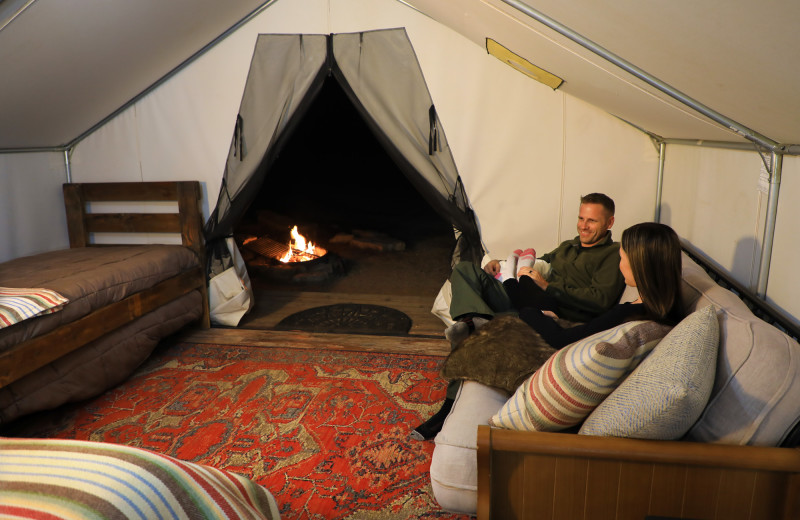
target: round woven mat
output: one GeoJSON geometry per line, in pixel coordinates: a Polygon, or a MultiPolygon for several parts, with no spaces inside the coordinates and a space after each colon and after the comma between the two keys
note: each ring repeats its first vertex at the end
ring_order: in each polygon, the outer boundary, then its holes
{"type": "Polygon", "coordinates": [[[274,327],[279,330],[299,330],[309,332],[316,332],[354,334],[407,334],[413,321],[404,313],[388,307],[366,304],[345,303],[317,307],[298,312],[283,319],[274,327]]]}

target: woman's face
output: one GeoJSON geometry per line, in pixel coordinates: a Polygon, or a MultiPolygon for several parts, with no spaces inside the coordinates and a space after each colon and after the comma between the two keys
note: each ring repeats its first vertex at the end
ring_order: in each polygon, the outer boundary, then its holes
{"type": "Polygon", "coordinates": [[[624,250],[621,247],[619,251],[620,255],[620,262],[619,267],[622,274],[624,278],[625,284],[632,287],[636,287],[636,284],[633,275],[628,256],[624,250]]]}

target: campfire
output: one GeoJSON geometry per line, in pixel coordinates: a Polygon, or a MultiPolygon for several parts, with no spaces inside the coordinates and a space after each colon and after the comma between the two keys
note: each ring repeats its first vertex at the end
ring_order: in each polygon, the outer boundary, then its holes
{"type": "MultiPolygon", "coordinates": [[[[294,224],[286,217],[272,213],[259,214],[258,223],[236,235],[236,239],[248,268],[251,273],[273,281],[299,283],[315,283],[324,282],[333,277],[345,274],[345,265],[341,257],[327,248],[312,242],[300,232],[300,226],[294,224]],[[290,228],[288,244],[286,240],[286,233],[290,228]]],[[[350,233],[340,232],[327,240],[333,249],[345,247],[352,250],[401,251],[405,249],[405,243],[379,232],[363,230],[354,230],[350,233]]],[[[312,224],[311,236],[319,237],[325,234],[318,231],[315,235],[312,224]]],[[[305,227],[304,232],[309,233],[305,227]]]]}
{"type": "Polygon", "coordinates": [[[344,270],[341,260],[334,254],[330,253],[327,249],[313,243],[300,233],[297,226],[293,226],[288,243],[279,241],[265,235],[260,237],[251,235],[246,237],[240,237],[243,248],[243,256],[249,270],[273,281],[299,283],[314,283],[323,282],[344,270]]]}
{"type": "Polygon", "coordinates": [[[250,236],[242,239],[242,245],[248,250],[279,265],[284,264],[293,264],[312,261],[327,255],[327,250],[310,242],[298,230],[298,226],[293,226],[288,244],[279,242],[267,236],[250,236]]]}
{"type": "Polygon", "coordinates": [[[289,242],[287,251],[279,260],[284,263],[299,262],[303,262],[319,258],[325,254],[326,250],[318,246],[316,246],[299,233],[297,226],[294,226],[290,233],[291,237],[289,242]]]}

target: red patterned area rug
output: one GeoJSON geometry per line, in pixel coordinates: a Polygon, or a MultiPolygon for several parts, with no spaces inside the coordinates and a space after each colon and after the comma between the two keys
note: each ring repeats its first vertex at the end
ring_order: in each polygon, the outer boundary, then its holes
{"type": "Polygon", "coordinates": [[[185,460],[211,465],[247,476],[270,490],[279,502],[283,519],[346,519],[350,520],[465,519],[469,517],[442,511],[433,499],[428,472],[434,444],[408,439],[409,430],[437,410],[446,386],[438,374],[442,358],[432,356],[177,343],[161,348],[129,380],[98,398],[18,420],[8,434],[16,436],[51,437],[111,442],[147,448],[185,460]]]}

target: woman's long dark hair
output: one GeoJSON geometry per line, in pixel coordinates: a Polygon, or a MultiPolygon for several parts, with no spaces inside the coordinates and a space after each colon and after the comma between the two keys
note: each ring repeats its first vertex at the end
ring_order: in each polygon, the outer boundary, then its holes
{"type": "Polygon", "coordinates": [[[621,247],[628,256],[633,276],[648,317],[655,320],[675,324],[683,318],[684,314],[681,301],[681,291],[682,265],[680,241],[674,230],[667,225],[651,222],[635,224],[622,232],[621,247]]]}

